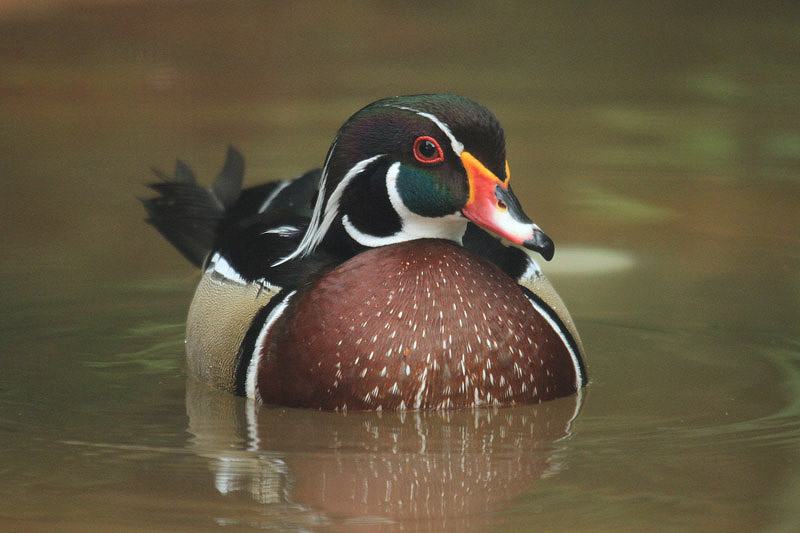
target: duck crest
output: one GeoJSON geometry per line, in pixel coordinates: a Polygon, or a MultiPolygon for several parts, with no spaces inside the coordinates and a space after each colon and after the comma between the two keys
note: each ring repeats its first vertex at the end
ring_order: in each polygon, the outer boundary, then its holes
{"type": "Polygon", "coordinates": [[[150,185],[160,196],[143,201],[151,223],[204,273],[193,300],[187,322],[187,360],[190,371],[215,387],[268,403],[325,409],[434,409],[537,402],[574,393],[587,383],[580,339],[568,311],[532,257],[535,252],[550,260],[554,249],[552,241],[525,214],[510,186],[503,129],[492,113],[472,100],[452,95],[418,95],[382,99],[356,112],[338,131],[321,168],[298,177],[241,190],[245,161],[231,148],[223,168],[210,190],[199,186],[188,166],[178,161],[173,179],[157,171],[163,182],[150,185]]]}

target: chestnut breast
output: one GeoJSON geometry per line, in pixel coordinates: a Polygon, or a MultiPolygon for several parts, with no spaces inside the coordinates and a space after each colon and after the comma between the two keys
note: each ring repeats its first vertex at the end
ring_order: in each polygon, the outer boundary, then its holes
{"type": "Polygon", "coordinates": [[[327,409],[442,409],[489,404],[535,403],[576,392],[576,371],[569,352],[562,339],[512,279],[492,263],[447,240],[423,239],[367,250],[326,273],[287,309],[282,326],[262,346],[262,360],[258,373],[258,393],[264,402],[327,409]]]}

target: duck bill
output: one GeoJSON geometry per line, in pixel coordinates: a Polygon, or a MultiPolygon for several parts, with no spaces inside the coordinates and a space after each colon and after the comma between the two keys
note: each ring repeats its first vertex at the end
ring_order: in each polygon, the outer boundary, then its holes
{"type": "Polygon", "coordinates": [[[501,180],[478,160],[468,152],[464,151],[460,157],[466,170],[469,184],[469,196],[466,204],[462,209],[462,214],[467,218],[484,229],[517,245],[538,252],[548,261],[554,256],[554,245],[551,239],[525,215],[516,197],[509,187],[509,173],[506,167],[506,180],[501,180]]]}

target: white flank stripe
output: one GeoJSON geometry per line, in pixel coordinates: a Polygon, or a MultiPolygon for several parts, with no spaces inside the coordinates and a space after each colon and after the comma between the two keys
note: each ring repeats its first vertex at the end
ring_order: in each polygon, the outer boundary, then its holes
{"type": "Polygon", "coordinates": [[[257,337],[255,344],[253,353],[248,367],[245,386],[247,397],[253,399],[258,399],[256,389],[257,371],[261,357],[262,347],[271,327],[274,323],[281,315],[288,305],[290,300],[296,292],[296,290],[286,295],[284,299],[274,307],[267,317],[257,337]]]}

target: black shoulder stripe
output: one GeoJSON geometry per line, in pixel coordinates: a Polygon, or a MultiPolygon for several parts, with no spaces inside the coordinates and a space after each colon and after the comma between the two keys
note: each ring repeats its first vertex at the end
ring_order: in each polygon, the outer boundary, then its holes
{"type": "Polygon", "coordinates": [[[247,377],[250,364],[255,351],[255,347],[262,329],[271,312],[277,307],[283,304],[286,299],[292,295],[294,291],[283,289],[273,296],[267,304],[260,309],[251,322],[250,326],[239,348],[236,358],[236,364],[234,375],[235,394],[238,396],[247,396],[247,377]]]}
{"type": "Polygon", "coordinates": [[[584,361],[578,345],[575,339],[556,312],[543,300],[526,287],[519,285],[520,288],[526,296],[535,306],[546,314],[546,318],[557,327],[558,331],[566,341],[570,352],[574,354],[574,361],[580,376],[581,386],[585,386],[588,382],[588,378],[585,367],[584,361]]]}

